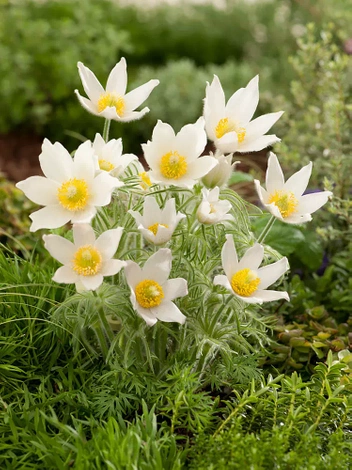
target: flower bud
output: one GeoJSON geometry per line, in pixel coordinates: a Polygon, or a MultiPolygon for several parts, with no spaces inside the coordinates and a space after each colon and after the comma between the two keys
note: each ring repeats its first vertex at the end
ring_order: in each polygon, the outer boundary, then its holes
{"type": "Polygon", "coordinates": [[[218,164],[208,173],[202,178],[202,181],[205,186],[210,189],[217,187],[222,187],[226,185],[233,171],[234,164],[232,164],[232,154],[225,156],[220,152],[218,151],[213,155],[210,151],[210,156],[214,156],[218,161],[218,164]]]}

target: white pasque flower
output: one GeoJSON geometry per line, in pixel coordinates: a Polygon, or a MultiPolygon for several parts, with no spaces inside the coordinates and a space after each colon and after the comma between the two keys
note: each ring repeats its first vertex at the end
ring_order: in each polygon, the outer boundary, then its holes
{"type": "Polygon", "coordinates": [[[122,154],[123,146],[121,138],[117,139],[113,139],[107,142],[103,138],[100,134],[97,133],[92,145],[97,159],[97,169],[103,171],[109,172],[111,176],[118,177],[122,175],[126,169],[133,161],[137,161],[138,157],[133,154],[122,154]]]}
{"type": "Polygon", "coordinates": [[[154,325],[158,320],[168,322],[177,322],[181,324],[185,322],[186,318],[179,309],[172,301],[176,298],[185,296],[188,292],[186,280],[182,278],[168,279],[171,270],[172,260],[171,250],[164,248],[159,250],[148,259],[142,269],[136,262],[128,261],[125,270],[126,279],[131,290],[131,302],[134,308],[137,312],[146,322],[150,326],[154,325]]]}
{"type": "Polygon", "coordinates": [[[89,223],[96,213],[96,207],[106,206],[110,203],[112,190],[124,184],[105,172],[96,175],[96,165],[92,145],[89,140],[79,146],[73,159],[65,148],[59,143],[52,144],[49,140],[45,139],[42,146],[42,152],[39,157],[41,168],[45,176],[32,176],[23,181],[19,182],[16,186],[23,191],[28,198],[37,204],[47,206],[29,215],[33,222],[30,228],[32,232],[43,228],[52,229],[60,227],[70,221],[74,223],[89,223]]]}
{"type": "Polygon", "coordinates": [[[136,211],[130,210],[128,211],[134,218],[142,235],[151,243],[155,245],[160,245],[168,242],[171,238],[176,227],[181,220],[187,216],[179,212],[176,213],[175,199],[169,199],[166,203],[163,209],[160,208],[155,198],[151,196],[146,196],[143,206],[143,215],[136,211]]]}
{"type": "Polygon", "coordinates": [[[232,236],[226,234],[226,241],[222,249],[222,265],[226,275],[217,275],[214,279],[214,284],[224,286],[236,296],[246,303],[260,303],[282,299],[289,300],[288,293],[266,289],[274,283],[290,268],[286,257],[272,264],[259,268],[264,256],[264,249],[262,245],[256,244],[247,250],[241,260],[239,261],[232,236]]]}
{"type": "Polygon", "coordinates": [[[233,220],[234,218],[232,215],[228,214],[232,207],[230,202],[227,200],[220,200],[219,197],[220,190],[218,186],[212,189],[213,190],[202,189],[203,199],[198,208],[196,214],[198,219],[201,223],[210,225],[222,222],[228,220],[233,220]]]}
{"type": "Polygon", "coordinates": [[[213,168],[217,165],[217,161],[214,157],[208,156],[198,158],[204,149],[207,139],[204,127],[204,122],[203,118],[199,118],[196,123],[185,125],[177,135],[169,124],[158,121],[153,131],[152,140],[142,146],[146,160],[150,168],[149,176],[152,182],[167,185],[171,185],[189,188],[193,187],[197,180],[204,176],[213,168]]]}
{"type": "Polygon", "coordinates": [[[55,282],[68,284],[75,283],[78,291],[89,290],[95,290],[102,284],[104,276],[111,276],[116,274],[120,271],[122,267],[126,266],[126,262],[118,260],[112,258],[118,247],[121,237],[123,229],[122,227],[105,231],[96,239],[93,228],[88,224],[73,224],[73,233],[74,243],[60,236],[51,234],[43,236],[45,247],[54,258],[64,265],[55,272],[53,279],[55,282]]]}
{"type": "Polygon", "coordinates": [[[311,213],[315,212],[327,202],[329,197],[333,195],[331,191],[322,191],[310,194],[302,195],[307,187],[312,170],[312,162],[305,166],[300,170],[294,174],[285,182],[282,170],[278,160],[275,154],[271,152],[269,157],[266,175],[266,190],[260,186],[260,181],[254,180],[256,189],[261,202],[270,213],[282,221],[291,224],[300,224],[312,220],[311,213]]]}
{"type": "Polygon", "coordinates": [[[214,141],[216,147],[225,153],[238,152],[251,152],[258,151],[281,140],[274,135],[264,135],[275,123],[281,116],[283,112],[270,113],[259,117],[251,121],[258,104],[259,100],[258,76],[254,77],[245,88],[241,88],[234,93],[225,105],[225,95],[218,77],[214,74],[214,78],[211,84],[207,83],[206,92],[206,96],[204,102],[204,114],[206,130],[210,140],[214,141]]]}
{"type": "Polygon", "coordinates": [[[211,189],[217,186],[221,188],[222,187],[226,186],[227,183],[231,176],[235,166],[238,162],[232,163],[233,153],[225,156],[218,150],[213,155],[210,151],[210,156],[214,156],[219,163],[202,178],[202,182],[206,187],[211,189]]]}
{"type": "Polygon", "coordinates": [[[110,72],[105,89],[102,86],[92,71],[82,63],[78,62],[78,68],[83,87],[89,99],[81,96],[77,89],[75,92],[81,104],[88,112],[105,118],[109,120],[114,120],[123,122],[127,122],[139,119],[149,112],[149,108],[145,108],[141,111],[133,111],[138,107],[147,99],[154,88],[159,84],[159,80],[153,79],[131,91],[126,94],[127,80],[126,62],[125,57],[121,59],[110,72]]]}

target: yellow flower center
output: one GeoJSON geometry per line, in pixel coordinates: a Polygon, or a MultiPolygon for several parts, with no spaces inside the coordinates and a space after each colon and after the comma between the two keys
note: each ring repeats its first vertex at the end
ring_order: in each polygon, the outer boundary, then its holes
{"type": "Polygon", "coordinates": [[[73,265],[73,269],[77,274],[85,276],[91,276],[95,275],[100,271],[102,264],[102,257],[100,253],[94,246],[90,245],[86,245],[79,248],[76,252],[72,261],[73,265]]]}
{"type": "Polygon", "coordinates": [[[87,206],[89,198],[89,194],[87,182],[82,179],[73,178],[63,183],[60,187],[57,192],[57,197],[61,205],[66,209],[72,211],[76,211],[83,210],[87,206]]]}
{"type": "Polygon", "coordinates": [[[140,186],[143,188],[141,189],[147,190],[152,184],[150,178],[147,173],[148,172],[142,172],[137,175],[141,178],[140,186]]]}
{"type": "Polygon", "coordinates": [[[185,175],[187,172],[188,165],[185,157],[181,156],[177,151],[171,151],[164,155],[161,159],[160,170],[162,174],[165,178],[172,179],[178,179],[185,175]]]}
{"type": "Polygon", "coordinates": [[[242,143],[244,141],[246,134],[246,130],[245,128],[236,126],[236,124],[228,118],[222,118],[218,123],[215,129],[215,133],[218,140],[219,139],[229,132],[231,132],[235,131],[237,134],[237,138],[239,143],[242,143]]]}
{"type": "Polygon", "coordinates": [[[137,301],[141,307],[146,308],[150,308],[158,306],[162,301],[164,297],[164,293],[162,288],[156,281],[146,279],[138,284],[135,289],[135,293],[137,301]]]}
{"type": "Polygon", "coordinates": [[[98,164],[99,162],[99,168],[102,170],[109,172],[115,168],[113,164],[110,162],[104,159],[99,159],[98,164]]]}
{"type": "Polygon", "coordinates": [[[283,218],[289,217],[293,213],[297,212],[298,200],[292,192],[276,191],[270,195],[269,204],[274,203],[278,208],[283,218]]]}
{"type": "Polygon", "coordinates": [[[98,110],[99,113],[103,111],[108,107],[115,107],[117,114],[121,117],[123,116],[125,109],[125,100],[120,96],[115,93],[111,93],[107,92],[101,95],[99,99],[97,104],[98,110]]]}
{"type": "Polygon", "coordinates": [[[157,235],[157,233],[160,225],[161,226],[167,228],[169,227],[167,226],[169,225],[156,223],[148,227],[148,230],[152,232],[155,235],[157,235]]]}
{"type": "Polygon", "coordinates": [[[234,274],[231,280],[231,285],[233,290],[239,295],[244,297],[248,297],[256,291],[260,283],[260,279],[255,272],[247,268],[241,270],[234,274]]]}

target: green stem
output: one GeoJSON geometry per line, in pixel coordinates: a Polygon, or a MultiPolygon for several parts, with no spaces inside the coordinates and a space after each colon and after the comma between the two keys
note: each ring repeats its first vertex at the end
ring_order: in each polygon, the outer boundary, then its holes
{"type": "Polygon", "coordinates": [[[257,243],[261,243],[263,242],[270,231],[275,222],[276,218],[276,217],[272,215],[265,227],[260,235],[257,240],[257,243]]]}
{"type": "Polygon", "coordinates": [[[104,127],[103,132],[103,139],[106,141],[104,142],[108,142],[111,120],[107,119],[105,119],[104,127]]]}

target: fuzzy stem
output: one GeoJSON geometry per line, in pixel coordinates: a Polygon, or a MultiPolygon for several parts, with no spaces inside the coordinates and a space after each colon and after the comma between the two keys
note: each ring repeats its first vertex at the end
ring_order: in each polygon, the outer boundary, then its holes
{"type": "Polygon", "coordinates": [[[276,217],[272,215],[265,227],[260,235],[257,240],[257,243],[261,243],[263,242],[270,231],[275,222],[276,218],[276,217]]]}
{"type": "Polygon", "coordinates": [[[103,132],[103,139],[106,141],[104,142],[108,142],[111,120],[107,119],[105,119],[104,127],[103,132]]]}

